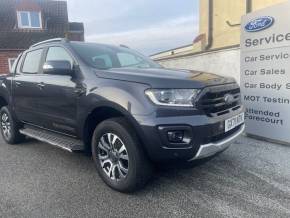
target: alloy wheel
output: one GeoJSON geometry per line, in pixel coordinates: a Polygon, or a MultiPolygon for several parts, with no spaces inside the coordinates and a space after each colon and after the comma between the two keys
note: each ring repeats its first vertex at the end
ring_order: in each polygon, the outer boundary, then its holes
{"type": "Polygon", "coordinates": [[[105,173],[111,180],[118,181],[125,179],[128,173],[129,169],[129,158],[127,150],[125,145],[121,139],[116,134],[112,133],[105,133],[100,139],[98,143],[97,155],[102,168],[105,173]]]}
{"type": "Polygon", "coordinates": [[[9,139],[11,135],[11,126],[8,114],[4,112],[3,114],[2,112],[1,121],[1,126],[3,133],[3,134],[6,139],[9,139]]]}

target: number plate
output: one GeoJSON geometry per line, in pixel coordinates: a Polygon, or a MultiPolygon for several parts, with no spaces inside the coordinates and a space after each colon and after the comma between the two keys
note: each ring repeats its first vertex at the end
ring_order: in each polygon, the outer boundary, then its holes
{"type": "Polygon", "coordinates": [[[244,123],[244,113],[242,113],[229,119],[225,120],[225,132],[227,132],[244,123]]]}

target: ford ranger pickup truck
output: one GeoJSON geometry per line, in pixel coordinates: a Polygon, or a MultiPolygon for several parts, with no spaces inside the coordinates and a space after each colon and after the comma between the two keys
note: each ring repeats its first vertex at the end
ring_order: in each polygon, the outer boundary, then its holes
{"type": "Polygon", "coordinates": [[[51,39],[33,45],[17,58],[10,74],[0,76],[0,102],[1,132],[4,140],[9,144],[21,143],[27,136],[53,145],[71,152],[80,151],[89,152],[92,156],[98,173],[107,185],[120,192],[131,192],[144,186],[152,173],[153,164],[174,160],[181,161],[192,161],[210,157],[225,150],[244,130],[244,109],[241,103],[240,88],[234,79],[197,71],[166,69],[148,58],[124,46],[117,46],[80,42],[75,42],[64,39],[51,39]]]}

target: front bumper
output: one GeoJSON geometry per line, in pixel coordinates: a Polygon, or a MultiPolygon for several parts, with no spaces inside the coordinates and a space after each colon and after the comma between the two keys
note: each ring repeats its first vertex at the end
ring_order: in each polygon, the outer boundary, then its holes
{"type": "Polygon", "coordinates": [[[223,151],[229,147],[237,138],[238,137],[243,133],[245,128],[245,124],[243,124],[238,131],[227,137],[221,140],[214,143],[210,143],[202,145],[200,147],[197,153],[192,159],[188,160],[189,161],[198,160],[196,159],[201,159],[212,156],[219,152],[223,151]]]}
{"type": "Polygon", "coordinates": [[[224,126],[225,120],[241,113],[245,111],[242,106],[240,109],[232,113],[223,116],[215,117],[209,117],[205,115],[176,116],[158,117],[154,115],[148,116],[135,116],[140,128],[139,135],[146,152],[152,161],[159,162],[174,160],[189,160],[200,159],[211,156],[229,147],[230,143],[240,135],[244,130],[244,124],[241,125],[226,133],[224,131],[224,126]],[[170,129],[182,129],[186,130],[192,139],[189,144],[176,144],[168,143],[165,134],[170,129]]]}

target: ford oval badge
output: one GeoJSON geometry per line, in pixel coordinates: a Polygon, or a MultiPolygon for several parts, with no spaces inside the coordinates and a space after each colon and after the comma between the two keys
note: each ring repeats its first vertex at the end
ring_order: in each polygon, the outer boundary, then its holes
{"type": "Polygon", "coordinates": [[[245,30],[248,32],[257,32],[268,28],[272,26],[274,22],[274,18],[269,16],[262,16],[264,17],[257,18],[251,21],[245,26],[245,30]]]}

